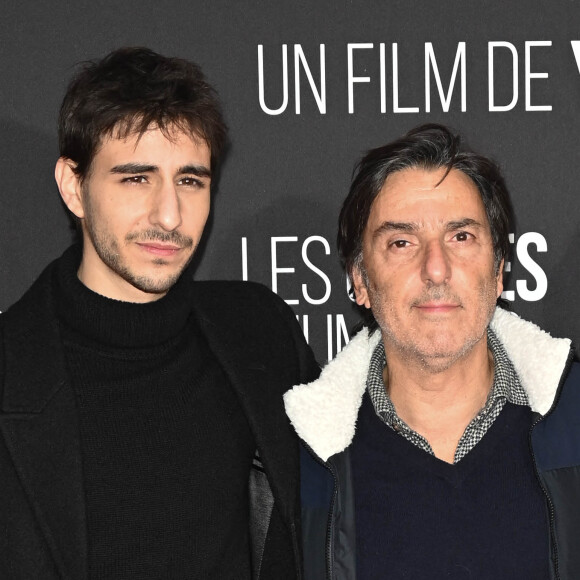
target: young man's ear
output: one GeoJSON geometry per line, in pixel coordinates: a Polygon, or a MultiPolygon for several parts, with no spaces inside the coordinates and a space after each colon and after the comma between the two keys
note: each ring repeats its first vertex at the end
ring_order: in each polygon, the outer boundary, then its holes
{"type": "Polygon", "coordinates": [[[366,278],[361,271],[360,267],[354,266],[352,272],[352,280],[356,303],[360,306],[363,306],[370,310],[370,303],[366,284],[365,279],[366,278]]]}
{"type": "Polygon", "coordinates": [[[68,158],[60,157],[57,161],[55,169],[55,178],[62,198],[65,204],[71,212],[79,218],[85,217],[82,197],[82,188],[79,177],[74,173],[75,163],[68,158]]]}

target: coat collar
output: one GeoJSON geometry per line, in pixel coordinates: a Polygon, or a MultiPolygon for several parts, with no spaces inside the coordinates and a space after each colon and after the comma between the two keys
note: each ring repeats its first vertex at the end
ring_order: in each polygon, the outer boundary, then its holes
{"type": "MultiPolygon", "coordinates": [[[[365,389],[369,363],[373,352],[381,337],[379,331],[369,334],[366,328],[355,336],[343,350],[323,370],[319,379],[311,383],[298,385],[284,395],[286,411],[298,434],[323,461],[346,448],[352,441],[359,409],[365,389]]],[[[497,307],[490,325],[504,347],[528,396],[531,409],[541,414],[547,413],[554,401],[558,387],[570,353],[570,340],[553,338],[547,332],[509,312],[497,307]]]]}
{"type": "Polygon", "coordinates": [[[0,329],[2,336],[3,381],[0,404],[0,430],[40,528],[52,553],[60,577],[67,579],[87,579],[87,546],[84,495],[78,424],[74,394],[68,383],[58,326],[54,312],[51,290],[52,264],[41,275],[39,279],[19,301],[2,316],[0,329]]]}
{"type": "Polygon", "coordinates": [[[39,278],[17,303],[1,316],[1,326],[3,337],[4,387],[0,410],[6,413],[40,413],[64,385],[65,371],[65,363],[60,341],[60,335],[52,298],[51,279],[54,263],[43,272],[39,278]]]}

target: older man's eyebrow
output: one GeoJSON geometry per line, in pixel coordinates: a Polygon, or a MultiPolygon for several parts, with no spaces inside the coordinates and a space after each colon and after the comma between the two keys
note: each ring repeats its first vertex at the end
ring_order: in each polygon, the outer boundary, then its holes
{"type": "Polygon", "coordinates": [[[413,233],[419,230],[419,224],[412,222],[400,222],[384,221],[374,230],[373,235],[374,238],[378,237],[388,232],[396,232],[413,233]]]}
{"type": "Polygon", "coordinates": [[[446,225],[446,231],[453,231],[468,227],[481,228],[482,224],[476,220],[469,218],[464,218],[459,220],[448,222],[446,225]]]}

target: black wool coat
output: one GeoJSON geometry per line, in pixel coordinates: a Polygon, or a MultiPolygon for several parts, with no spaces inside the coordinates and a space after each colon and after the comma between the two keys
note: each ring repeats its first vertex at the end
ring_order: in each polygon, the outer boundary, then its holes
{"type": "MultiPolygon", "coordinates": [[[[88,580],[88,546],[78,420],[73,391],[69,382],[51,293],[52,263],[23,297],[0,318],[0,578],[14,580],[88,580]]],[[[262,465],[254,466],[250,483],[251,507],[251,531],[254,577],[263,580],[295,579],[301,577],[299,471],[298,442],[284,411],[282,394],[293,385],[314,380],[320,371],[291,311],[280,298],[258,284],[239,282],[194,282],[193,310],[199,326],[237,394],[254,436],[262,465]]]]}

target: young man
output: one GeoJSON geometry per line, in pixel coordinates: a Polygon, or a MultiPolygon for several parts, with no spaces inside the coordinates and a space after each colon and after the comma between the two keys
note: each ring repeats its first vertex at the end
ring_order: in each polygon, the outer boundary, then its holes
{"type": "Polygon", "coordinates": [[[496,165],[487,158],[461,148],[459,138],[441,125],[426,125],[383,147],[368,152],[359,165],[339,219],[339,250],[352,282],[357,303],[370,314],[365,327],[313,383],[296,387],[284,396],[289,417],[310,451],[304,454],[302,490],[306,579],[356,579],[393,578],[466,579],[571,580],[580,577],[580,552],[575,548],[580,530],[580,367],[573,363],[569,340],[551,338],[546,332],[495,306],[502,291],[503,266],[509,245],[510,209],[507,189],[496,165]]]}
{"type": "Polygon", "coordinates": [[[206,579],[295,578],[300,576],[298,446],[284,413],[281,395],[295,382],[316,377],[318,370],[294,317],[282,300],[258,285],[230,282],[193,283],[184,272],[199,242],[210,210],[211,181],[227,134],[215,93],[196,65],[139,48],[125,48],[86,66],[71,82],[61,108],[59,130],[60,154],[55,173],[61,196],[80,228],[83,246],[73,246],[47,268],[23,298],[0,317],[2,348],[0,387],[0,576],[12,579],[206,579]]]}

